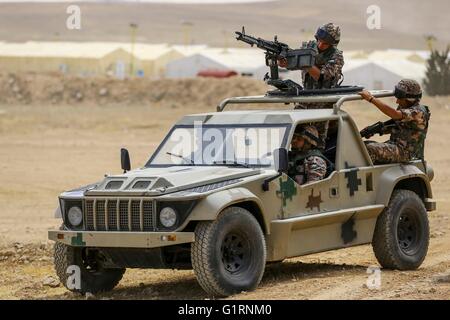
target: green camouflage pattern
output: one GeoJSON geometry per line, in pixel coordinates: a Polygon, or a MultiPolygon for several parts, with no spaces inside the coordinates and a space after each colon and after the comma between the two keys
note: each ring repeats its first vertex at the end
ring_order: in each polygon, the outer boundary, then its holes
{"type": "Polygon", "coordinates": [[[339,42],[340,40],[341,33],[340,31],[340,27],[331,22],[326,24],[325,24],[318,28],[325,30],[335,41],[339,42]]]}
{"type": "Polygon", "coordinates": [[[301,185],[303,184],[321,180],[325,177],[327,169],[327,165],[326,161],[322,158],[323,156],[320,151],[316,149],[304,151],[292,151],[292,155],[290,157],[291,161],[289,163],[288,175],[299,184],[301,185]]]}
{"type": "Polygon", "coordinates": [[[397,145],[390,142],[381,143],[373,142],[367,144],[367,149],[370,156],[372,160],[375,164],[383,164],[401,162],[407,162],[410,160],[409,156],[403,149],[398,147],[397,145]]]}
{"type": "MultiPolygon", "coordinates": [[[[323,121],[319,122],[314,122],[313,125],[316,129],[318,133],[319,142],[317,145],[318,149],[322,150],[322,152],[325,148],[327,135],[328,133],[329,121],[323,121]]],[[[296,106],[296,109],[304,109],[302,108],[297,108],[296,106]]]]}
{"type": "Polygon", "coordinates": [[[409,94],[416,95],[418,95],[422,93],[422,90],[419,83],[417,81],[410,79],[403,79],[399,81],[399,83],[395,86],[399,89],[409,94]]]}
{"type": "Polygon", "coordinates": [[[344,63],[344,59],[342,51],[333,46],[331,46],[322,52],[319,52],[316,58],[315,66],[319,68],[321,73],[319,80],[313,79],[305,69],[302,72],[303,85],[305,89],[313,89],[330,88],[335,86],[340,80],[342,76],[342,70],[344,63]]]}
{"type": "Polygon", "coordinates": [[[308,126],[303,127],[305,128],[297,127],[302,129],[300,130],[297,129],[295,133],[294,132],[294,136],[300,136],[312,145],[316,147],[317,147],[317,141],[319,138],[319,133],[315,126],[310,125],[308,126]],[[308,134],[315,138],[314,139],[309,136],[308,135],[308,134]]]}

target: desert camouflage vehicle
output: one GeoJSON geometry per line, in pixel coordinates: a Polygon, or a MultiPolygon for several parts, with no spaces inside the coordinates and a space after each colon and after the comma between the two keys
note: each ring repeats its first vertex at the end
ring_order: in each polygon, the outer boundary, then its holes
{"type": "MultiPolygon", "coordinates": [[[[430,182],[433,177],[433,169],[420,160],[404,164],[373,165],[357,128],[350,115],[340,109],[343,102],[362,99],[358,94],[330,94],[316,96],[280,97],[259,96],[228,98],[219,105],[217,112],[189,115],[178,121],[145,165],[130,171],[128,151],[122,150],[123,174],[107,176],[100,182],[60,194],[58,212],[63,221],[61,229],[49,231],[49,239],[55,241],[55,268],[61,280],[69,289],[83,293],[110,290],[116,286],[127,268],[193,268],[199,283],[210,296],[218,297],[255,289],[263,276],[266,263],[303,255],[371,243],[381,267],[405,270],[418,268],[426,256],[429,239],[427,212],[435,209],[430,182]],[[325,154],[334,166],[322,181],[299,185],[287,175],[290,141],[297,125],[330,121],[325,154]],[[246,104],[261,103],[290,104],[299,102],[334,103],[334,109],[286,110],[261,108],[256,110],[224,111],[226,104],[246,104]],[[68,280],[74,265],[79,268],[81,275],[79,287],[70,285],[68,280]]],[[[392,91],[371,91],[377,97],[393,96],[392,91]]]]}

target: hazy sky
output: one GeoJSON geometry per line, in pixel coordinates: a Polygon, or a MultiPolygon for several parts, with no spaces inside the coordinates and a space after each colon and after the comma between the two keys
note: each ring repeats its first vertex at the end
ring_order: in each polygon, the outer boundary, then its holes
{"type": "MultiPolygon", "coordinates": [[[[220,46],[245,46],[234,39],[234,31],[239,30],[244,25],[248,34],[272,40],[274,35],[278,35],[280,40],[292,46],[298,46],[302,41],[311,39],[318,26],[327,22],[334,22],[340,26],[342,34],[340,48],[345,49],[377,49],[394,48],[427,50],[426,35],[433,35],[437,38],[436,45],[444,48],[450,41],[449,0],[435,0],[428,2],[421,0],[325,0],[318,1],[304,0],[289,0],[267,1],[256,3],[230,3],[237,0],[229,0],[227,4],[166,4],[134,1],[126,3],[116,0],[99,3],[90,1],[79,3],[81,28],[74,30],[66,27],[68,3],[10,3],[0,0],[0,41],[113,41],[130,41],[130,23],[138,25],[136,40],[140,42],[181,44],[186,43],[220,46]],[[368,23],[374,3],[379,10],[380,24],[378,29],[369,28],[368,23]]],[[[168,0],[172,1],[200,1],[198,0],[168,0]]],[[[206,0],[210,1],[226,1],[224,0],[206,0]]]]}

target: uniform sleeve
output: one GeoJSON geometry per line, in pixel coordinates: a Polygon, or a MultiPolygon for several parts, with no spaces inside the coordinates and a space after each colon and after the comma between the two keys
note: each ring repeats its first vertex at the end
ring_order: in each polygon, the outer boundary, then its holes
{"type": "Polygon", "coordinates": [[[323,76],[325,80],[338,79],[341,77],[342,69],[344,64],[344,60],[342,52],[338,50],[332,57],[331,59],[324,64],[321,68],[321,73],[323,76]]]}
{"type": "Polygon", "coordinates": [[[402,112],[402,117],[401,121],[404,122],[411,122],[415,123],[416,127],[420,129],[424,129],[426,126],[426,116],[424,112],[417,106],[414,106],[410,108],[400,109],[401,114],[402,112]]]}
{"type": "Polygon", "coordinates": [[[326,174],[327,166],[325,160],[320,157],[314,156],[312,156],[305,159],[305,165],[306,183],[322,180],[325,176],[326,174]]]}

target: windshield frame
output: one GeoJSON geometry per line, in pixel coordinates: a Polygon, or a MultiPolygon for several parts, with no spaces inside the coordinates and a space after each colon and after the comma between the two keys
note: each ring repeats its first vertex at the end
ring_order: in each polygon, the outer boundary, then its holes
{"type": "MultiPolygon", "coordinates": [[[[179,124],[173,126],[169,131],[163,140],[156,149],[151,156],[144,166],[146,168],[155,168],[157,167],[162,168],[176,166],[219,166],[232,166],[236,167],[237,165],[230,163],[224,164],[220,163],[212,164],[190,164],[186,163],[182,164],[151,164],[151,163],[166,143],[167,141],[175,130],[181,128],[195,128],[195,124],[179,124]]],[[[266,123],[244,124],[207,124],[203,123],[201,127],[208,128],[253,128],[276,127],[285,128],[284,136],[283,136],[280,148],[286,148],[288,138],[292,127],[292,123],[266,123]]],[[[270,167],[274,165],[249,164],[249,168],[260,167],[270,167]]]]}

